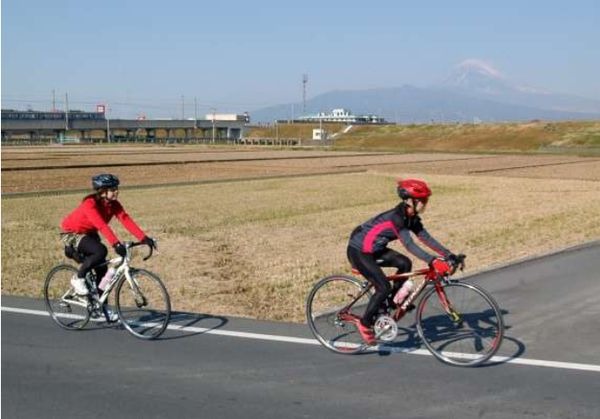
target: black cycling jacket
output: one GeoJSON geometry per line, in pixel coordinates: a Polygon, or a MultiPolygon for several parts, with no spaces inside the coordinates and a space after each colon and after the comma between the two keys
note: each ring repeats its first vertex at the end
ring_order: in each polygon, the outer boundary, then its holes
{"type": "Polygon", "coordinates": [[[404,203],[400,203],[399,205],[392,209],[377,215],[354,229],[350,237],[349,246],[364,253],[371,254],[375,254],[384,250],[389,242],[398,238],[409,252],[429,264],[433,260],[438,256],[429,253],[425,251],[414,242],[410,233],[414,233],[420,241],[440,256],[445,257],[449,256],[451,252],[431,236],[423,226],[419,216],[408,217],[405,213],[404,203]]]}

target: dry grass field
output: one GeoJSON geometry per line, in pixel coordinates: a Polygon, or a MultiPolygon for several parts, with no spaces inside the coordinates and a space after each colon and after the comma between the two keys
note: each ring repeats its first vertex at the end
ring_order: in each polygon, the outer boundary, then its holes
{"type": "Polygon", "coordinates": [[[340,123],[325,123],[321,124],[317,123],[282,123],[265,127],[255,127],[250,130],[247,135],[250,138],[289,138],[312,139],[313,129],[321,128],[331,134],[341,132],[347,125],[340,123]]]}
{"type": "Polygon", "coordinates": [[[134,186],[279,176],[375,170],[397,171],[415,171],[424,173],[515,176],[524,177],[550,177],[600,180],[600,158],[554,155],[505,155],[475,154],[339,152],[328,151],[302,150],[213,149],[204,147],[125,146],[55,147],[5,148],[2,154],[2,193],[84,189],[89,188],[89,179],[93,174],[105,171],[118,173],[124,185],[134,186]]]}
{"type": "MultiPolygon", "coordinates": [[[[596,155],[600,154],[600,121],[559,121],[555,122],[535,120],[528,122],[502,123],[449,123],[441,124],[437,123],[368,125],[354,125],[348,132],[344,132],[347,126],[339,124],[324,124],[323,128],[334,137],[330,145],[337,150],[375,150],[403,152],[464,152],[523,153],[554,152],[596,155]]],[[[307,140],[312,139],[312,129],[320,127],[318,123],[283,123],[277,125],[277,135],[275,126],[251,128],[247,137],[278,137],[300,138],[307,140]]]]}
{"type": "MultiPolygon", "coordinates": [[[[159,239],[160,253],[146,263],[135,261],[163,277],[171,294],[174,309],[279,320],[303,321],[305,296],[318,277],[331,273],[349,271],[344,251],[351,228],[375,214],[396,204],[394,181],[397,176],[426,178],[435,192],[423,221],[433,235],[452,249],[467,253],[469,272],[600,238],[600,163],[598,159],[555,155],[389,154],[225,149],[138,147],[69,148],[16,149],[2,148],[2,192],[64,190],[58,194],[31,196],[2,196],[2,293],[40,297],[44,276],[51,266],[64,260],[57,234],[61,218],[78,204],[83,192],[67,192],[88,187],[90,175],[106,169],[118,174],[126,185],[157,185],[153,187],[122,189],[121,200],[130,213],[149,234],[159,239]],[[102,167],[9,171],[4,168],[33,166],[43,160],[64,165],[99,163],[102,167]],[[166,162],[160,165],[110,166],[116,162],[166,162]],[[167,185],[183,181],[196,182],[188,185],[167,185]]],[[[128,237],[115,220],[112,225],[123,238],[128,237]]]]}
{"type": "Polygon", "coordinates": [[[441,124],[386,125],[377,127],[359,126],[336,139],[336,148],[341,149],[398,150],[455,152],[467,150],[471,152],[533,152],[559,150],[566,152],[588,153],[597,155],[600,151],[600,121],[573,121],[559,122],[533,121],[528,123],[441,124]]]}

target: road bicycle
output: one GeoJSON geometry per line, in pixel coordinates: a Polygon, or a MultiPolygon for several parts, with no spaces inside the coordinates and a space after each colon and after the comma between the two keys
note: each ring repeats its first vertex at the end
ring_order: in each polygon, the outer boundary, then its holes
{"type": "MultiPolygon", "coordinates": [[[[117,257],[103,263],[114,268],[114,276],[100,296],[96,283],[95,273],[91,270],[85,278],[89,293],[83,296],[76,294],[70,283],[71,278],[77,273],[78,269],[70,264],[60,264],[51,269],[46,278],[44,288],[44,297],[48,311],[52,319],[61,327],[68,330],[80,330],[86,327],[91,318],[111,322],[105,307],[109,296],[115,290],[114,302],[118,319],[131,334],[142,339],[155,339],[163,333],[169,323],[171,312],[170,296],[160,278],[152,272],[130,266],[133,248],[145,244],[140,242],[125,242],[126,253],[124,257],[117,257]]],[[[148,260],[153,254],[153,246],[148,246],[150,250],[143,260],[148,260]]]]}
{"type": "MultiPolygon", "coordinates": [[[[451,277],[458,268],[464,269],[464,255],[460,255],[448,275],[440,276],[431,267],[401,274],[391,274],[386,277],[392,284],[410,279],[415,283],[413,290],[400,305],[394,304],[390,296],[381,309],[374,325],[375,336],[379,343],[393,342],[398,337],[398,322],[416,306],[416,328],[419,337],[426,347],[438,360],[451,365],[473,367],[485,363],[499,350],[504,334],[504,325],[502,315],[497,303],[484,289],[477,285],[456,280],[451,277]]],[[[309,293],[306,304],[307,322],[313,334],[322,345],[336,353],[356,354],[369,348],[364,344],[356,326],[375,290],[369,281],[346,275],[333,275],[320,279],[309,293]]],[[[353,275],[361,275],[354,268],[353,275]]]]}

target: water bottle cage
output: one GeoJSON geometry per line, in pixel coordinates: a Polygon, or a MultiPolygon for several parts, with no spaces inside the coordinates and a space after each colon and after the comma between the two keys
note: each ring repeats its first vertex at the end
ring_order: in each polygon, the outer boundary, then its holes
{"type": "Polygon", "coordinates": [[[426,286],[428,281],[424,280],[425,281],[421,281],[418,285],[413,288],[409,294],[405,299],[401,306],[401,310],[406,311],[420,293],[425,286],[426,286]]]}
{"type": "Polygon", "coordinates": [[[115,272],[110,279],[106,287],[105,292],[112,290],[113,287],[117,282],[120,277],[120,274],[116,272],[115,272]]]}

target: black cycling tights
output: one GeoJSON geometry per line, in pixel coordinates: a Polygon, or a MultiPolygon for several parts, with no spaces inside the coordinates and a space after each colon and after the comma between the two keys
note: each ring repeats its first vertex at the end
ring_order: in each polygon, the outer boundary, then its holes
{"type": "Polygon", "coordinates": [[[86,274],[92,269],[95,270],[97,281],[100,281],[107,271],[107,265],[97,266],[105,262],[108,252],[107,248],[101,241],[99,235],[95,234],[89,234],[82,238],[78,246],[78,251],[83,254],[85,258],[78,271],[78,278],[85,278],[86,274]]]}
{"type": "MultiPolygon", "coordinates": [[[[353,267],[357,269],[362,275],[374,285],[375,291],[369,302],[361,320],[362,324],[371,328],[375,320],[375,316],[382,304],[391,293],[392,287],[381,267],[397,267],[397,273],[409,272],[412,268],[412,263],[409,258],[391,249],[387,249],[376,254],[366,254],[354,248],[348,247],[347,255],[353,267]]],[[[400,285],[399,281],[394,287],[396,290],[400,285]]]]}

